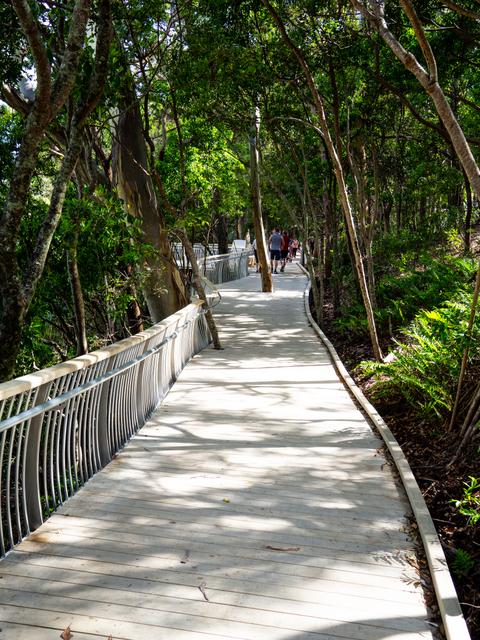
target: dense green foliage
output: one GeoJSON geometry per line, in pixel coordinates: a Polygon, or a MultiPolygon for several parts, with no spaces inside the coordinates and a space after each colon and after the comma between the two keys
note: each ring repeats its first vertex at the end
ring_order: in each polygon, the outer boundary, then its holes
{"type": "MultiPolygon", "coordinates": [[[[175,226],[185,226],[193,243],[212,243],[253,232],[249,190],[248,137],[255,119],[260,121],[259,153],[262,203],[267,233],[276,225],[290,229],[292,235],[316,237],[316,263],[333,289],[334,326],[346,335],[367,333],[367,316],[352,258],[334,163],[319,124],[311,89],[296,57],[286,45],[264,1],[189,0],[180,8],[169,2],[138,1],[112,5],[115,35],[110,50],[107,81],[101,99],[89,119],[82,160],[71,183],[39,287],[27,315],[17,373],[48,365],[75,354],[78,339],[68,264],[75,251],[86,312],[87,347],[93,348],[128,335],[130,326],[126,316],[132,302],[138,302],[143,321],[149,323],[147,262],[160,251],[145,239],[138,217],[132,215],[118,188],[119,114],[136,108],[139,125],[138,145],[145,148],[149,164],[141,169],[151,176],[163,222],[176,243],[175,226]]],[[[394,364],[377,366],[382,375],[381,393],[403,392],[420,412],[447,420],[454,397],[465,330],[478,260],[469,236],[478,219],[478,200],[469,205],[470,188],[457,155],[428,95],[351,6],[310,0],[275,5],[291,39],[303,56],[326,109],[326,122],[338,152],[359,241],[374,307],[374,315],[381,338],[404,331],[394,364]]],[[[435,53],[445,95],[476,156],[478,148],[477,22],[464,19],[457,25],[455,13],[427,2],[422,5],[421,21],[429,29],[428,38],[435,53]]],[[[71,105],[66,104],[48,129],[32,180],[18,248],[20,264],[28,264],[65,147],[59,136],[67,137],[71,105]]],[[[4,34],[4,80],[17,89],[21,72],[32,70],[32,55],[9,3],[1,10],[10,27],[4,34]]],[[[0,197],[5,200],[26,116],[0,104],[0,197]]],[[[35,5],[35,17],[43,21],[42,34],[55,77],[62,54],[59,42],[70,17],[63,7],[35,5]]],[[[421,60],[421,50],[404,11],[389,4],[385,9],[404,45],[421,60]]],[[[94,40],[87,36],[71,101],[82,95],[92,73],[94,40]]],[[[476,370],[476,342],[470,352],[468,381],[476,370]]]]}
{"type": "MultiPolygon", "coordinates": [[[[374,391],[374,396],[393,397],[403,396],[422,417],[432,420],[439,418],[448,419],[453,407],[463,351],[469,342],[468,323],[469,310],[472,302],[472,294],[462,293],[449,300],[444,306],[429,310],[421,310],[410,325],[402,334],[402,342],[397,342],[394,360],[387,365],[371,362],[361,365],[366,374],[374,374],[378,382],[374,391]]],[[[472,350],[469,372],[469,384],[465,386],[465,394],[470,397],[475,389],[480,371],[480,319],[477,315],[471,339],[472,350]]]]}

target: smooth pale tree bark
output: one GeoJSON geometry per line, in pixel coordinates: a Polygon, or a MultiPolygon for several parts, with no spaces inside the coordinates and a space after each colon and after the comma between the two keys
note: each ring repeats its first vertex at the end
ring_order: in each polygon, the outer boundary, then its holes
{"type": "MultiPolygon", "coordinates": [[[[208,302],[200,275],[200,272],[194,249],[188,238],[187,234],[183,228],[177,227],[174,232],[180,239],[190,262],[192,269],[193,283],[198,295],[203,302],[203,306],[204,308],[208,307],[208,302]]],[[[212,336],[214,344],[214,348],[218,350],[222,349],[217,328],[211,310],[207,310],[205,313],[206,320],[212,336]]]]}
{"type": "Polygon", "coordinates": [[[313,98],[317,113],[316,113],[324,138],[327,149],[333,164],[339,191],[340,200],[342,205],[354,255],[358,279],[366,312],[371,341],[375,357],[379,362],[383,362],[383,357],[377,335],[376,324],[368,289],[359,246],[355,231],[355,227],[340,159],[330,134],[324,109],[323,101],[317,89],[311,72],[301,52],[293,43],[289,37],[282,21],[273,7],[268,0],[261,0],[270,13],[279,31],[284,42],[296,57],[303,71],[313,98]]]}
{"type": "MultiPolygon", "coordinates": [[[[324,281],[323,258],[323,253],[322,249],[323,245],[323,235],[321,226],[317,215],[314,213],[314,224],[317,252],[317,264],[319,284],[319,291],[315,282],[315,288],[317,289],[318,299],[315,298],[315,292],[314,295],[315,307],[318,309],[317,314],[318,323],[321,328],[323,328],[324,308],[324,281]]],[[[307,259],[307,264],[309,265],[308,257],[307,259]]],[[[312,263],[312,270],[313,268],[313,261],[312,263]]]]}
{"type": "Polygon", "coordinates": [[[273,292],[273,280],[269,264],[266,243],[262,212],[259,167],[259,159],[257,143],[258,141],[258,125],[256,122],[252,127],[251,137],[249,139],[250,165],[250,184],[252,199],[252,209],[257,253],[261,270],[262,292],[273,292]]]}
{"type": "MultiPolygon", "coordinates": [[[[406,50],[389,29],[385,17],[385,0],[375,1],[369,0],[369,6],[361,0],[351,0],[352,4],[370,23],[378,32],[394,54],[415,77],[430,97],[445,128],[448,132],[457,156],[461,163],[468,180],[478,199],[480,199],[480,171],[463,132],[438,81],[438,74],[435,56],[416,12],[410,0],[400,0],[401,5],[409,20],[421,49],[427,65],[426,71],[411,52],[406,50]]],[[[453,429],[458,407],[459,398],[468,361],[469,345],[464,352],[458,386],[456,399],[450,423],[449,430],[453,429]]],[[[480,280],[480,264],[479,264],[476,286],[469,321],[469,334],[471,334],[478,299],[480,280]]]]}
{"type": "Polygon", "coordinates": [[[26,0],[11,0],[27,39],[33,59],[37,76],[37,85],[35,99],[26,120],[24,135],[21,143],[0,224],[0,287],[2,299],[2,313],[0,331],[0,381],[5,381],[13,376],[25,318],[43,270],[53,236],[61,216],[66,191],[82,149],[85,122],[97,104],[104,87],[111,34],[111,21],[110,0],[99,0],[97,22],[98,34],[93,72],[88,86],[82,97],[72,104],[68,144],[59,172],[55,178],[48,211],[41,225],[30,261],[22,274],[17,259],[17,250],[20,227],[29,193],[30,184],[46,129],[60,110],[71,93],[76,80],[78,66],[83,50],[87,24],[90,14],[91,0],[76,0],[69,24],[69,33],[61,63],[54,80],[49,58],[43,40],[43,29],[37,22],[26,0]]]}
{"type": "Polygon", "coordinates": [[[120,196],[124,202],[125,211],[141,222],[142,241],[153,248],[153,254],[147,258],[143,273],[145,282],[143,288],[148,307],[154,322],[159,322],[186,305],[186,295],[184,285],[174,265],[174,257],[163,222],[152,178],[148,169],[148,159],[147,150],[142,130],[142,122],[139,106],[135,103],[132,107],[120,115],[116,127],[116,140],[112,152],[112,162],[115,182],[120,196]]]}
{"type": "MultiPolygon", "coordinates": [[[[181,241],[186,254],[192,268],[193,282],[194,287],[203,303],[204,308],[208,307],[208,302],[200,275],[200,271],[195,252],[184,228],[181,224],[184,219],[184,215],[173,207],[166,194],[163,183],[158,173],[155,169],[153,173],[158,189],[164,205],[180,223],[175,230],[175,233],[181,241]]],[[[205,314],[207,322],[213,338],[215,349],[222,349],[217,328],[211,310],[207,310],[205,314]]]]}
{"type": "Polygon", "coordinates": [[[435,57],[416,12],[410,0],[399,0],[410,22],[427,64],[427,70],[422,66],[411,52],[406,50],[389,29],[385,17],[385,0],[374,2],[358,0],[351,0],[352,5],[366,18],[379,34],[394,54],[415,77],[430,97],[445,128],[448,132],[456,153],[463,167],[471,185],[478,199],[480,199],[480,171],[464,134],[438,81],[438,75],[435,57]]]}
{"type": "MultiPolygon", "coordinates": [[[[332,276],[332,204],[330,200],[330,195],[329,186],[327,180],[324,180],[323,185],[322,203],[325,217],[325,277],[326,281],[330,281],[332,276]]],[[[321,158],[323,162],[326,162],[326,155],[325,150],[322,150],[321,158]]]]}
{"type": "Polygon", "coordinates": [[[377,311],[377,305],[375,291],[374,262],[372,249],[374,232],[378,213],[378,176],[376,176],[376,154],[374,144],[372,148],[374,163],[375,185],[376,192],[373,213],[367,192],[367,168],[365,142],[363,133],[357,134],[355,146],[356,154],[350,147],[350,143],[347,144],[348,158],[355,184],[356,190],[356,197],[359,214],[359,226],[361,241],[366,255],[367,273],[367,279],[372,308],[377,311]]]}
{"type": "MultiPolygon", "coordinates": [[[[306,260],[307,264],[307,269],[309,276],[316,315],[319,326],[323,328],[323,286],[321,286],[321,296],[317,287],[313,259],[309,250],[309,235],[308,233],[309,221],[304,194],[301,193],[300,187],[289,170],[281,155],[278,145],[276,145],[279,159],[287,170],[291,179],[300,195],[302,206],[302,216],[297,216],[277,181],[275,179],[265,165],[264,168],[265,176],[277,193],[296,228],[300,230],[300,238],[304,249],[302,253],[306,260]]],[[[301,176],[305,178],[303,171],[301,176]]]]}

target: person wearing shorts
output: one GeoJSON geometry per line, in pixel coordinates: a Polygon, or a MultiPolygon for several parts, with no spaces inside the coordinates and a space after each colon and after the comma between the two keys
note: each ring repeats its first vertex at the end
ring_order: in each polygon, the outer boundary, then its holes
{"type": "Polygon", "coordinates": [[[270,237],[268,242],[268,246],[270,253],[270,263],[271,269],[274,274],[278,273],[277,269],[279,261],[281,257],[282,236],[280,233],[278,228],[274,228],[274,230],[270,237]]]}
{"type": "Polygon", "coordinates": [[[281,257],[281,263],[282,265],[280,270],[282,273],[285,269],[286,264],[289,252],[289,247],[291,239],[288,235],[285,229],[282,233],[281,257]]]}
{"type": "Polygon", "coordinates": [[[294,238],[292,242],[292,252],[293,258],[296,258],[296,253],[299,246],[299,242],[297,238],[294,238]]]}

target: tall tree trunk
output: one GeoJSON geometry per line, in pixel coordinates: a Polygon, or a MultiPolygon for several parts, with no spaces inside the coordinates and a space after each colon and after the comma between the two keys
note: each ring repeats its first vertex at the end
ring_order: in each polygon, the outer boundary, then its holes
{"type": "Polygon", "coordinates": [[[260,180],[259,175],[259,161],[257,145],[258,135],[258,124],[252,126],[252,133],[249,139],[250,165],[250,184],[252,200],[252,209],[257,251],[261,272],[262,292],[273,292],[273,281],[268,260],[267,250],[261,204],[260,180]]]}
{"type": "Polygon", "coordinates": [[[228,237],[228,233],[227,224],[223,213],[217,215],[217,223],[216,228],[218,243],[218,253],[221,255],[228,254],[229,250],[228,237]]]}
{"type": "Polygon", "coordinates": [[[397,235],[400,235],[402,228],[403,223],[402,216],[402,203],[403,205],[401,192],[398,191],[398,199],[396,203],[396,223],[397,235]]]}
{"type": "Polygon", "coordinates": [[[116,124],[116,142],[112,151],[112,162],[115,180],[120,196],[124,202],[125,212],[133,216],[141,222],[142,238],[144,243],[153,247],[154,254],[146,259],[146,281],[143,288],[149,310],[154,322],[159,322],[185,306],[187,297],[183,283],[174,265],[175,260],[164,225],[151,176],[148,172],[148,160],[147,151],[142,131],[142,123],[140,110],[138,104],[134,104],[131,108],[120,115],[116,124]]]}
{"type": "Polygon", "coordinates": [[[228,228],[224,213],[219,211],[222,197],[222,192],[217,186],[213,192],[213,208],[215,223],[215,229],[218,247],[218,255],[224,255],[229,253],[228,236],[228,228]]]}
{"type": "Polygon", "coordinates": [[[54,80],[51,74],[51,66],[43,39],[43,31],[26,1],[13,0],[12,3],[28,43],[37,75],[37,85],[34,103],[27,118],[24,133],[16,161],[0,223],[0,289],[2,301],[2,310],[0,330],[0,383],[13,377],[26,314],[33,298],[38,281],[42,274],[52,239],[61,215],[66,190],[82,147],[83,131],[86,119],[98,102],[104,86],[111,32],[110,0],[99,0],[97,19],[99,37],[95,52],[95,63],[89,86],[80,100],[76,103],[72,119],[69,145],[54,184],[50,205],[37,237],[32,259],[22,275],[17,256],[19,232],[29,193],[30,185],[46,128],[61,109],[75,84],[78,66],[83,50],[86,27],[90,14],[91,0],[76,0],[70,19],[68,40],[64,43],[63,61],[54,80]]]}
{"type": "Polygon", "coordinates": [[[368,285],[372,306],[374,310],[378,309],[376,298],[375,287],[374,264],[372,249],[372,243],[369,241],[366,246],[366,255],[367,269],[368,285]]]}
{"type": "Polygon", "coordinates": [[[242,216],[238,215],[236,219],[236,230],[237,238],[242,238],[243,236],[243,223],[242,216]]]}
{"type": "MultiPolygon", "coordinates": [[[[193,283],[198,295],[203,302],[204,309],[208,306],[208,302],[201,279],[197,259],[193,248],[184,229],[182,228],[178,228],[174,231],[180,239],[183,245],[188,258],[190,261],[192,269],[193,283]]],[[[222,349],[217,328],[211,310],[207,310],[205,314],[207,323],[213,338],[215,349],[221,350],[222,349]]]]}
{"type": "Polygon", "coordinates": [[[304,73],[315,104],[317,115],[328,151],[333,163],[339,191],[340,200],[342,204],[354,254],[357,273],[367,317],[368,325],[374,354],[377,361],[382,362],[383,358],[377,334],[376,325],[367,285],[361,256],[355,231],[355,227],[345,182],[343,169],[340,158],[331,137],[324,109],[323,101],[317,89],[311,72],[302,54],[289,38],[284,25],[277,13],[268,0],[262,0],[277,26],[285,43],[295,55],[304,73]]]}
{"type": "Polygon", "coordinates": [[[60,170],[55,180],[48,210],[38,235],[33,255],[22,281],[16,257],[14,261],[15,269],[9,277],[0,279],[0,287],[2,291],[2,322],[0,328],[0,381],[8,380],[13,376],[26,314],[33,298],[38,281],[41,277],[52,239],[62,213],[66,191],[82,148],[83,132],[83,125],[74,130],[60,170]]]}
{"type": "MultiPolygon", "coordinates": [[[[309,249],[303,252],[307,263],[307,268],[311,285],[311,290],[314,303],[314,306],[317,318],[317,324],[323,329],[323,307],[316,282],[313,260],[309,249]]],[[[307,247],[309,238],[308,232],[304,226],[300,226],[302,246],[307,247]]]]}
{"type": "Polygon", "coordinates": [[[325,214],[325,280],[330,281],[332,274],[332,215],[330,197],[328,189],[325,189],[323,196],[323,206],[325,214]]]}
{"type": "Polygon", "coordinates": [[[471,187],[465,172],[463,172],[465,183],[465,189],[466,193],[467,205],[465,221],[465,251],[470,251],[471,245],[471,230],[472,208],[473,210],[472,201],[472,196],[471,187]]]}
{"type": "Polygon", "coordinates": [[[335,317],[337,317],[340,306],[340,270],[339,239],[339,214],[336,202],[336,191],[335,189],[334,194],[332,210],[332,239],[333,261],[332,295],[333,299],[333,312],[335,317]]]}
{"type": "Polygon", "coordinates": [[[317,241],[317,255],[318,271],[319,285],[318,304],[316,300],[315,304],[317,311],[317,316],[319,319],[319,324],[322,329],[323,327],[323,323],[324,293],[323,266],[323,257],[321,249],[323,245],[323,236],[321,227],[318,220],[318,218],[315,214],[314,220],[315,234],[317,241]]]}

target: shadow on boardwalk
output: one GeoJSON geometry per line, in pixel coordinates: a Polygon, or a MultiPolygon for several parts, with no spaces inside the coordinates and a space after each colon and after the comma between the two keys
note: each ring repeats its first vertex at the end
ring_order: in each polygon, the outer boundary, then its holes
{"type": "Polygon", "coordinates": [[[317,640],[338,639],[363,640],[432,638],[414,567],[415,547],[404,532],[404,515],[410,510],[402,490],[378,450],[381,446],[337,379],[327,356],[307,325],[302,310],[303,277],[295,273],[283,276],[275,295],[254,293],[259,281],[254,276],[224,288],[219,320],[226,349],[219,353],[209,348],[190,363],[150,422],[108,466],[0,565],[1,626],[7,638],[27,638],[25,625],[34,626],[33,638],[55,638],[70,622],[74,638],[177,639],[233,638],[253,640],[317,640]],[[198,587],[203,583],[208,603],[198,587]]]}

